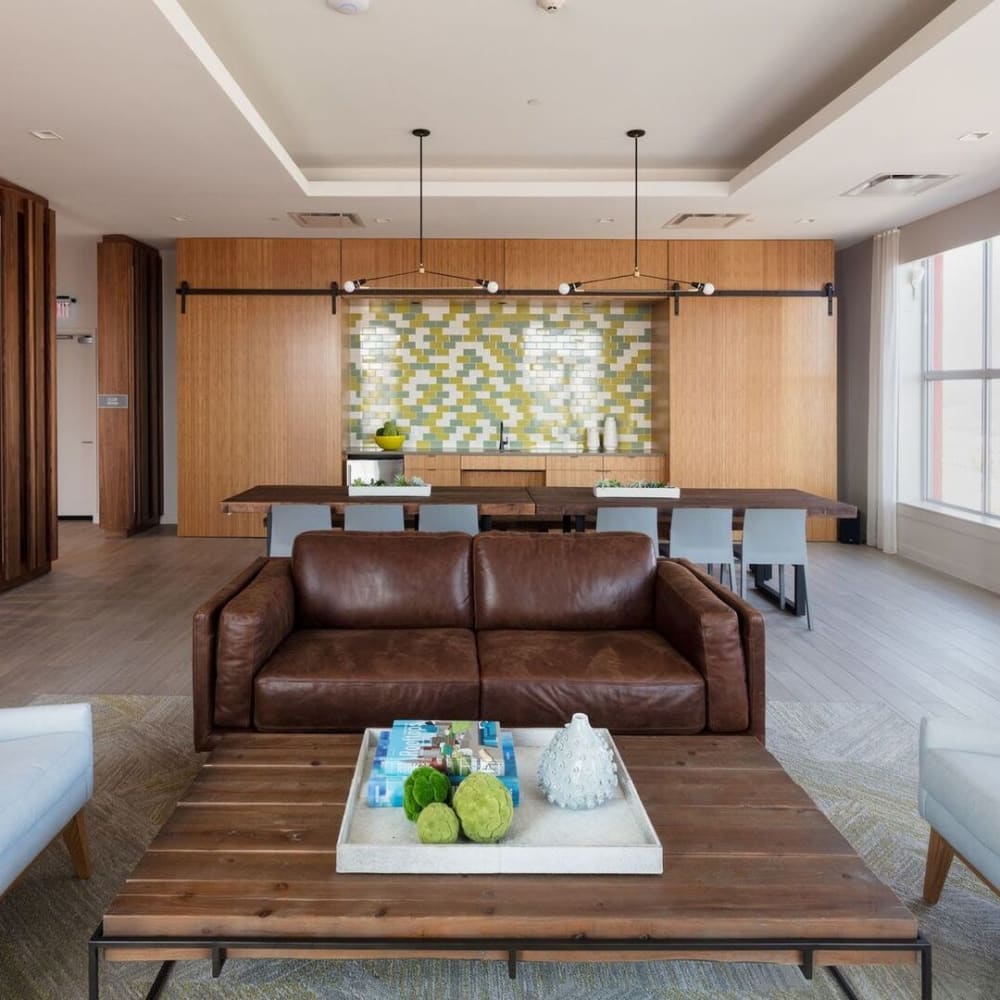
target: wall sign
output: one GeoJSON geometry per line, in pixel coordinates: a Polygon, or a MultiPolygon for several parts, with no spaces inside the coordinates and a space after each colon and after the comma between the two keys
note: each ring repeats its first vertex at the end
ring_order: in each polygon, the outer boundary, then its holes
{"type": "Polygon", "coordinates": [[[127,409],[129,404],[128,401],[129,398],[127,394],[98,394],[98,408],[103,409],[127,409]]]}

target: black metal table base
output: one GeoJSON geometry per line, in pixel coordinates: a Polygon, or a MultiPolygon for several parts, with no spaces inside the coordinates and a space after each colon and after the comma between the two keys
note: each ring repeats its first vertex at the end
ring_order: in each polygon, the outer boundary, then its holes
{"type": "MultiPolygon", "coordinates": [[[[784,610],[800,617],[805,616],[806,612],[805,596],[806,592],[805,569],[800,566],[794,566],[794,591],[791,597],[786,594],[784,610]]],[[[780,604],[780,597],[778,589],[767,583],[772,577],[772,566],[759,565],[750,567],[754,583],[754,588],[763,596],[776,605],[780,604]]]]}
{"type": "MultiPolygon", "coordinates": [[[[100,1000],[100,956],[105,949],[210,949],[212,976],[216,979],[221,973],[230,949],[251,948],[257,951],[311,951],[334,950],[365,952],[398,951],[506,952],[510,979],[515,978],[521,953],[561,951],[565,952],[608,951],[635,952],[638,959],[643,952],[760,952],[763,961],[768,953],[794,951],[802,954],[801,973],[806,980],[813,980],[816,952],[909,952],[920,956],[920,1000],[932,1000],[931,943],[920,934],[914,939],[871,940],[867,939],[679,939],[661,940],[650,938],[612,939],[572,938],[526,939],[280,938],[212,938],[157,936],[140,937],[105,935],[102,922],[89,940],[89,1000],[100,1000]]],[[[159,996],[174,965],[173,959],[163,962],[146,996],[150,1000],[159,996]]],[[[825,966],[848,1000],[861,1000],[840,968],[825,966]]]]}

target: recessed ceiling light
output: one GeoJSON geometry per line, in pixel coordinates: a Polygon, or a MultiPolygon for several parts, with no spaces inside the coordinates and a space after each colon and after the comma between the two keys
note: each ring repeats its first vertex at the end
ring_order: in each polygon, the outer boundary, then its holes
{"type": "Polygon", "coordinates": [[[184,223],[188,221],[188,218],[180,215],[170,216],[172,220],[179,223],[184,223]]]}
{"type": "Polygon", "coordinates": [[[796,220],[796,224],[811,224],[816,222],[816,218],[807,217],[803,217],[796,220]]]}
{"type": "Polygon", "coordinates": [[[30,133],[39,140],[61,140],[64,138],[54,130],[42,129],[40,130],[31,130],[30,133]]]}
{"type": "Polygon", "coordinates": [[[958,141],[965,142],[975,142],[987,138],[991,133],[988,131],[971,131],[959,137],[958,141]]]}
{"type": "Polygon", "coordinates": [[[351,15],[366,12],[369,8],[369,0],[326,0],[327,6],[339,13],[351,15]]]}
{"type": "Polygon", "coordinates": [[[270,217],[269,216],[269,221],[275,222],[279,222],[282,221],[281,217],[274,216],[270,217]]]}
{"type": "Polygon", "coordinates": [[[615,222],[615,218],[606,217],[602,217],[597,220],[599,224],[610,224],[615,222]]]}
{"type": "Polygon", "coordinates": [[[373,221],[377,224],[386,224],[391,223],[392,219],[385,217],[376,217],[373,221]]]}
{"type": "Polygon", "coordinates": [[[527,99],[526,104],[530,106],[536,106],[542,103],[540,99],[535,97],[527,99]]]}

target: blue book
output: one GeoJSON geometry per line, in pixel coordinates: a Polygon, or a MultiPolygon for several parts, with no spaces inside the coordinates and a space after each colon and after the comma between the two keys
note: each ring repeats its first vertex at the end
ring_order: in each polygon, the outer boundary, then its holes
{"type": "Polygon", "coordinates": [[[431,766],[446,773],[450,772],[461,775],[481,770],[501,777],[505,769],[503,755],[500,748],[500,727],[496,721],[449,721],[409,719],[395,721],[389,731],[388,744],[383,761],[383,772],[406,775],[419,766],[431,766]]]}
{"type": "MultiPolygon", "coordinates": [[[[403,807],[403,785],[406,779],[406,774],[386,773],[385,764],[390,745],[390,729],[380,733],[367,786],[367,802],[370,807],[403,807]]],[[[512,732],[503,731],[501,735],[501,745],[504,764],[504,774],[498,779],[510,790],[514,806],[519,805],[519,783],[512,732]]],[[[463,779],[463,775],[453,773],[448,775],[453,786],[457,786],[463,779]]]]}

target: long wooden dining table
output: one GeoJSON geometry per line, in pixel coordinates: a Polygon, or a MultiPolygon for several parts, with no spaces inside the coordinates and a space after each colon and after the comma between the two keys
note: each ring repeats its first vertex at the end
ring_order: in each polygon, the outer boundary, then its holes
{"type": "MultiPolygon", "coordinates": [[[[660,524],[668,524],[672,510],[679,507],[732,508],[735,528],[740,528],[745,510],[749,508],[805,509],[810,516],[854,518],[858,509],[853,505],[796,489],[683,488],[679,498],[597,498],[590,487],[435,487],[428,497],[350,496],[347,486],[301,485],[258,485],[220,501],[223,514],[254,513],[266,516],[274,504],[322,504],[330,507],[333,515],[342,516],[346,505],[358,503],[402,503],[406,517],[415,517],[423,504],[475,504],[479,511],[481,527],[489,530],[495,517],[544,522],[561,522],[564,530],[585,530],[588,520],[594,520],[599,506],[636,507],[656,507],[660,524]]],[[[804,615],[804,571],[796,567],[794,595],[785,605],[795,615],[804,615]]],[[[774,602],[778,595],[769,584],[770,567],[754,567],[755,589],[774,602]]]]}

